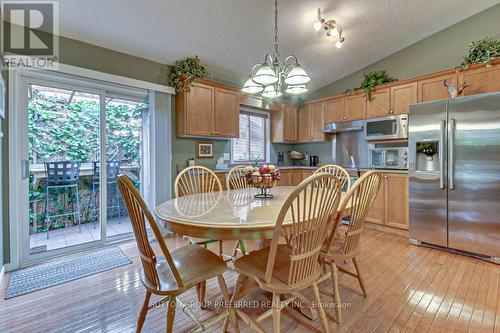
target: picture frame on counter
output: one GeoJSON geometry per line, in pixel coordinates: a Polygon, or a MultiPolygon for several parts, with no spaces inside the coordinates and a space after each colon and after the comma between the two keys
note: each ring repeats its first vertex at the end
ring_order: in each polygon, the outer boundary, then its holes
{"type": "Polygon", "coordinates": [[[196,141],[196,158],[213,158],[213,142],[207,141],[196,141]]]}

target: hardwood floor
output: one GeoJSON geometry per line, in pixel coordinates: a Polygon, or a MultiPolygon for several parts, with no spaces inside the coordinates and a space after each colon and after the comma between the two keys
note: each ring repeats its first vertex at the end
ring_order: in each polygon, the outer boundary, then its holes
{"type": "MultiPolygon", "coordinates": [[[[343,311],[343,323],[338,325],[330,318],[331,332],[500,332],[500,266],[476,259],[427,248],[411,246],[405,238],[372,230],[365,230],[362,254],[359,261],[369,296],[364,299],[355,278],[340,273],[340,294],[345,307],[343,311]]],[[[33,293],[7,300],[3,299],[8,278],[7,274],[0,292],[0,332],[135,332],[136,319],[145,294],[139,278],[139,262],[134,242],[120,246],[133,261],[132,264],[33,293]]],[[[287,309],[282,312],[282,331],[287,333],[310,332],[322,332],[319,320],[312,322],[293,310],[287,309]]],[[[166,309],[153,309],[148,314],[143,332],[164,332],[166,323],[166,309]]],[[[195,325],[178,309],[175,322],[174,332],[188,332],[195,325]]],[[[210,280],[207,286],[207,300],[219,300],[221,296],[216,280],[210,280]]],[[[269,301],[269,296],[256,291],[247,296],[244,300],[263,302],[269,301]]],[[[181,237],[172,236],[166,241],[171,250],[186,243],[181,237]]],[[[236,273],[228,271],[224,276],[231,291],[236,281],[236,273]]],[[[196,304],[196,293],[194,289],[180,298],[187,303],[196,304]]],[[[194,312],[205,320],[215,313],[194,308],[194,312]]],[[[258,308],[247,308],[244,312],[255,315],[263,311],[258,308]]],[[[272,333],[272,319],[263,321],[266,330],[272,333]]],[[[327,280],[319,288],[326,290],[331,290],[331,283],[327,280]]],[[[330,306],[331,298],[322,294],[322,300],[330,306]]],[[[328,315],[333,318],[335,312],[333,308],[326,308],[328,315]]],[[[227,252],[231,251],[232,242],[225,242],[227,252]]],[[[221,325],[217,325],[211,332],[221,332],[221,325]]],[[[312,291],[308,290],[305,295],[312,300],[312,291]]],[[[251,332],[242,323],[242,332],[251,332]]],[[[253,243],[246,246],[252,249],[253,243]]]]}

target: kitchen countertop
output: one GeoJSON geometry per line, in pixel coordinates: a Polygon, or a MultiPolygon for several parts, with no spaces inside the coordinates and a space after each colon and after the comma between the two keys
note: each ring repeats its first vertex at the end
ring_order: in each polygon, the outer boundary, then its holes
{"type": "MultiPolygon", "coordinates": [[[[319,168],[321,166],[277,166],[278,169],[283,170],[297,169],[306,170],[315,170],[319,168]]],[[[231,169],[232,168],[228,168],[224,169],[214,169],[212,170],[216,173],[226,173],[230,171],[231,169]]]]}

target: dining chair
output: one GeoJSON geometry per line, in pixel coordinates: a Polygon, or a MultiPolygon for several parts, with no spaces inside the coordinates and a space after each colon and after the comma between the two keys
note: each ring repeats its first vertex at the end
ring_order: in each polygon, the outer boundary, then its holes
{"type": "Polygon", "coordinates": [[[329,295],[334,297],[337,323],[341,324],[341,304],[339,290],[338,271],[345,273],[354,277],[358,280],[364,296],[367,296],[366,288],[357,261],[361,248],[360,242],[366,217],[374,202],[380,187],[382,179],[380,172],[376,171],[369,171],[361,176],[355,183],[342,200],[339,210],[340,214],[337,215],[331,232],[323,246],[320,255],[320,263],[325,266],[330,266],[330,270],[325,269],[326,273],[320,278],[320,283],[331,277],[333,288],[333,293],[329,295]],[[350,220],[345,230],[339,232],[342,212],[350,205],[350,220]],[[355,273],[337,265],[337,261],[345,261],[351,259],[355,269],[355,273]]]}
{"type": "MultiPolygon", "coordinates": [[[[220,180],[212,170],[202,166],[193,166],[186,168],[179,173],[175,180],[174,187],[174,193],[176,198],[188,195],[198,194],[199,193],[218,192],[222,191],[222,186],[220,180]]],[[[186,237],[190,243],[202,246],[206,249],[208,248],[208,244],[217,242],[217,240],[203,239],[205,238],[186,237]]],[[[202,282],[197,287],[198,297],[203,309],[206,289],[206,282],[202,282]]],[[[223,242],[218,239],[219,250],[218,253],[220,257],[223,257],[223,242]]]]}
{"type": "MultiPolygon", "coordinates": [[[[226,187],[228,190],[235,189],[241,189],[252,188],[252,185],[248,183],[244,177],[243,177],[246,172],[245,169],[247,166],[243,165],[239,165],[234,167],[228,172],[226,180],[226,187]]],[[[246,251],[244,243],[241,239],[235,245],[233,249],[231,257],[235,259],[239,251],[242,255],[246,255],[246,251]]]]}
{"type": "Polygon", "coordinates": [[[341,196],[341,184],[335,176],[324,173],[309,177],[298,185],[289,196],[281,208],[276,222],[270,247],[255,251],[234,261],[235,268],[239,275],[230,305],[234,306],[235,302],[242,287],[248,279],[254,280],[261,289],[272,293],[272,308],[254,319],[239,309],[235,309],[237,315],[256,332],[266,332],[258,322],[272,315],[274,332],[280,332],[280,320],[281,310],[296,299],[304,301],[304,297],[300,292],[307,288],[312,288],[323,330],[329,332],[327,319],[320,298],[317,282],[321,274],[318,256],[326,235],[327,224],[331,216],[337,212],[341,196]],[[287,244],[279,244],[282,237],[287,238],[287,244]],[[288,296],[283,301],[281,296],[288,296]]]}
{"type": "Polygon", "coordinates": [[[351,181],[349,173],[343,168],[340,166],[334,164],[330,164],[321,167],[314,171],[313,174],[321,173],[324,172],[332,174],[338,178],[341,183],[343,190],[348,191],[351,185],[351,181]]]}
{"type": "MultiPolygon", "coordinates": [[[[193,287],[208,279],[217,277],[219,285],[225,301],[229,302],[230,298],[223,275],[227,268],[225,262],[218,256],[212,252],[202,247],[190,244],[170,252],[152,215],[143,200],[139,192],[128,177],[124,175],[119,175],[117,183],[122,197],[129,214],[133,229],[142,266],[141,281],[146,290],[145,298],[138,318],[136,332],[141,332],[148,310],[167,304],[167,332],[172,332],[176,308],[178,305],[184,312],[196,325],[195,331],[200,332],[215,324],[219,320],[225,318],[227,314],[221,314],[204,322],[200,322],[194,315],[192,311],[177,298],[193,287]],[[151,245],[146,227],[147,221],[159,245],[162,256],[157,256],[151,245]],[[150,299],[153,294],[163,298],[150,304],[150,299]]],[[[232,308],[227,308],[231,323],[235,325],[235,314],[232,308]]]]}

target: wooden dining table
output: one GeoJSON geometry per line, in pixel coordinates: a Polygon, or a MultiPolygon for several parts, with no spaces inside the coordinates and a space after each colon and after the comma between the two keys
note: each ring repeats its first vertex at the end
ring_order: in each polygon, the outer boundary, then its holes
{"type": "MultiPolygon", "coordinates": [[[[157,206],[154,211],[156,216],[163,222],[165,227],[172,232],[191,237],[215,240],[256,240],[256,250],[270,245],[277,219],[281,208],[286,200],[295,188],[294,186],[278,186],[271,190],[272,198],[262,199],[254,197],[259,191],[253,188],[228,190],[217,192],[202,193],[185,196],[169,200],[157,206]]],[[[251,279],[247,279],[239,293],[239,298],[243,297],[253,290],[258,285],[251,279]]],[[[305,309],[294,307],[297,311],[313,321],[318,317],[316,311],[313,306],[305,309]]],[[[284,231],[293,220],[290,213],[285,217],[282,227],[284,231]]],[[[340,212],[343,216],[348,216],[350,211],[350,204],[347,204],[344,211],[340,212]]],[[[308,302],[301,294],[297,293],[303,301],[308,302]]],[[[342,193],[343,198],[346,193],[342,193]]]]}
{"type": "MultiPolygon", "coordinates": [[[[272,198],[262,199],[253,197],[259,192],[254,188],[244,189],[239,189],[189,195],[169,200],[157,206],[154,212],[168,230],[186,236],[216,240],[252,240],[259,241],[261,245],[272,238],[274,229],[281,207],[290,194],[296,188],[292,186],[279,186],[271,189],[272,198]]],[[[287,224],[291,224],[292,219],[291,215],[285,217],[282,228],[286,228],[287,224]]],[[[348,204],[342,213],[345,217],[350,213],[348,204]]]]}

